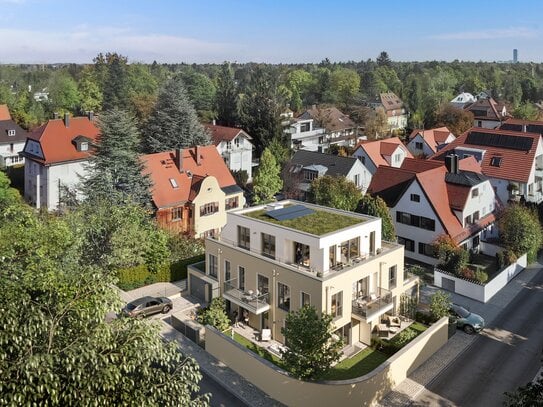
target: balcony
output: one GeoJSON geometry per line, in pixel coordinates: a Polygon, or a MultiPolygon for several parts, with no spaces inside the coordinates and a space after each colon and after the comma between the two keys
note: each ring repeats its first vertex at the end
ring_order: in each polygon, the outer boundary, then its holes
{"type": "Polygon", "coordinates": [[[269,300],[269,293],[260,294],[251,290],[241,290],[229,282],[224,282],[223,298],[257,315],[267,311],[270,309],[269,300]]]}
{"type": "Polygon", "coordinates": [[[352,315],[364,321],[368,321],[385,313],[393,309],[392,292],[383,288],[378,288],[376,293],[368,295],[362,295],[352,300],[352,315]]]}

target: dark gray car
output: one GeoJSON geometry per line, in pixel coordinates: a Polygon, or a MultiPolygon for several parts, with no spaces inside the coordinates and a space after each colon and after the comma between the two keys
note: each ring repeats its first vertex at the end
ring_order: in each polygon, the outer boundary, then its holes
{"type": "Polygon", "coordinates": [[[169,298],[163,297],[154,297],[146,296],[133,301],[127,304],[123,309],[123,313],[128,316],[135,317],[143,317],[162,312],[164,314],[170,311],[173,307],[173,303],[169,298]]]}

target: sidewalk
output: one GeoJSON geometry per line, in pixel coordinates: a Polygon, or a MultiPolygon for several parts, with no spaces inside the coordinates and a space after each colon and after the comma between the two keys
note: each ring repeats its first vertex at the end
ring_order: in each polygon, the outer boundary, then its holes
{"type": "MultiPolygon", "coordinates": [[[[416,398],[435,377],[452,362],[475,341],[477,335],[468,335],[458,330],[455,335],[440,349],[380,401],[379,405],[383,407],[395,407],[412,405],[412,400],[416,398]]],[[[501,312],[525,286],[529,286],[531,281],[543,266],[541,257],[537,262],[529,266],[517,276],[488,302],[484,304],[457,294],[450,293],[452,301],[467,307],[472,311],[482,316],[485,320],[486,325],[489,326],[501,312]]],[[[429,294],[438,290],[436,286],[429,286],[424,289],[429,294]]]]}

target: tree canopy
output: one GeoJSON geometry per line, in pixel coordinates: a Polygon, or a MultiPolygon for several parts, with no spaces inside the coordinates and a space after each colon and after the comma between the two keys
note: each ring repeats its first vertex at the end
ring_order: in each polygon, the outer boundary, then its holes
{"type": "Polygon", "coordinates": [[[498,223],[501,240],[506,249],[511,250],[517,257],[527,253],[529,260],[535,260],[538,251],[543,243],[543,234],[536,211],[519,204],[512,204],[505,209],[498,223]]]}
{"type": "Polygon", "coordinates": [[[345,177],[326,176],[319,177],[312,181],[309,192],[312,201],[320,205],[326,206],[349,211],[354,211],[357,207],[359,202],[362,198],[362,193],[354,183],[345,177]]]}
{"type": "Polygon", "coordinates": [[[273,199],[274,195],[280,191],[283,185],[283,182],[280,176],[280,167],[277,163],[275,157],[269,149],[265,149],[262,154],[259,167],[253,180],[253,185],[254,199],[256,203],[269,201],[273,199]]]}
{"type": "Polygon", "coordinates": [[[153,153],[172,150],[178,148],[183,148],[192,147],[196,145],[205,145],[209,144],[209,136],[199,121],[195,110],[186,91],[182,78],[180,76],[176,76],[164,84],[160,91],[155,105],[144,128],[142,144],[143,150],[147,153],[153,153]]]}
{"type": "Polygon", "coordinates": [[[283,353],[282,358],[284,365],[295,377],[303,379],[317,379],[321,377],[331,368],[333,363],[339,361],[343,344],[340,338],[335,337],[332,332],[332,316],[324,312],[320,317],[315,308],[307,305],[297,311],[288,313],[285,322],[285,327],[281,329],[289,348],[283,353]]]}
{"type": "Polygon", "coordinates": [[[388,241],[392,242],[396,240],[396,236],[395,232],[394,223],[387,206],[383,199],[379,197],[373,197],[367,192],[358,203],[357,212],[381,218],[382,239],[388,241]]]}

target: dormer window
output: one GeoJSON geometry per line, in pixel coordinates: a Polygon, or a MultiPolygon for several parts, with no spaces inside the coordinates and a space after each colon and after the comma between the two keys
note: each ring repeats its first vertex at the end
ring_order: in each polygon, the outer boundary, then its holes
{"type": "Polygon", "coordinates": [[[80,150],[83,151],[88,151],[89,145],[89,143],[87,142],[81,142],[80,146],[80,150]]]}
{"type": "Polygon", "coordinates": [[[14,129],[8,129],[7,132],[8,136],[15,136],[16,134],[16,130],[14,129]]]}

